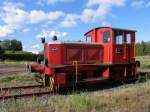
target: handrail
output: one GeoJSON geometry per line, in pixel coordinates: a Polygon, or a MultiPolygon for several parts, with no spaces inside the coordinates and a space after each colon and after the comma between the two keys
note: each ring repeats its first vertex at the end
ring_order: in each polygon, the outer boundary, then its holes
{"type": "Polygon", "coordinates": [[[76,84],[78,81],[78,62],[80,61],[73,61],[73,65],[75,65],[76,71],[76,84]]]}

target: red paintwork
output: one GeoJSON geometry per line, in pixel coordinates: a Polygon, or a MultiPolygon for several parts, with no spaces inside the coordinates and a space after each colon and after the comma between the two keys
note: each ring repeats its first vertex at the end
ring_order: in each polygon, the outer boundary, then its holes
{"type": "MultiPolygon", "coordinates": [[[[135,78],[137,74],[137,68],[135,62],[135,32],[137,31],[123,29],[119,29],[108,27],[102,27],[100,28],[96,28],[91,30],[85,34],[86,38],[86,43],[76,42],[71,42],[73,43],[68,42],[62,43],[54,42],[50,43],[46,43],[44,46],[44,58],[48,60],[48,66],[41,66],[41,71],[43,71],[46,75],[53,76],[55,79],[55,84],[59,86],[66,86],[73,85],[69,83],[71,83],[73,78],[69,78],[76,75],[77,72],[79,82],[85,79],[98,78],[96,79],[104,78],[112,80],[123,80],[129,77],[133,77],[135,78]],[[123,32],[123,39],[124,43],[120,44],[115,44],[114,37],[115,39],[114,33],[115,31],[119,31],[123,32]],[[103,33],[107,31],[110,32],[110,40],[108,43],[104,43],[103,40],[103,33]],[[127,34],[131,34],[131,42],[129,45],[127,42],[127,34]],[[91,43],[87,43],[88,37],[90,36],[92,41],[91,43]],[[73,64],[74,61],[77,61],[77,65],[73,64]],[[85,78],[81,77],[83,76],[87,78],[85,78]]],[[[39,71],[38,69],[37,72],[39,71]]]]}
{"type": "Polygon", "coordinates": [[[45,67],[44,72],[46,75],[54,75],[54,68],[49,67],[45,67]]]}
{"type": "Polygon", "coordinates": [[[106,68],[103,72],[102,77],[105,78],[109,78],[109,72],[110,72],[109,68],[106,68]]]}
{"type": "Polygon", "coordinates": [[[44,71],[44,67],[45,68],[43,64],[32,64],[31,66],[31,70],[34,71],[41,73],[45,72],[44,71]]]}
{"type": "Polygon", "coordinates": [[[87,64],[102,63],[102,56],[103,46],[100,44],[91,44],[75,43],[55,43],[51,44],[47,44],[47,49],[49,49],[45,52],[48,52],[45,57],[48,59],[48,63],[51,65],[67,65],[71,64],[72,66],[73,62],[73,61],[77,61],[81,64],[87,64]]]}
{"type": "Polygon", "coordinates": [[[56,76],[56,81],[58,85],[59,83],[59,87],[63,86],[67,83],[66,82],[65,76],[66,77],[65,75],[67,74],[63,73],[58,73],[56,76]]]}

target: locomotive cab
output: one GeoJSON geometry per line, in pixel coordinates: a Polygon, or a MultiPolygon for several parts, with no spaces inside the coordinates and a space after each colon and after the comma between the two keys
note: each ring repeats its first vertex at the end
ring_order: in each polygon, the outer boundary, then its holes
{"type": "Polygon", "coordinates": [[[86,38],[86,42],[97,43],[103,44],[104,45],[104,49],[103,54],[104,54],[103,59],[103,63],[106,64],[112,64],[123,63],[127,63],[134,62],[135,60],[135,47],[134,49],[135,43],[135,32],[137,31],[131,30],[123,29],[107,27],[100,27],[91,30],[85,34],[86,38]]]}

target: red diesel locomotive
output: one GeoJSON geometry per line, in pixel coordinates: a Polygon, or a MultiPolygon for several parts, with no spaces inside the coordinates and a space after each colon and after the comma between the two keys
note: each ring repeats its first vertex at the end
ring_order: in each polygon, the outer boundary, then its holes
{"type": "Polygon", "coordinates": [[[135,30],[122,29],[118,28],[104,27],[99,27],[93,29],[86,33],[85,34],[86,40],[83,44],[83,42],[56,42],[44,43],[44,39],[43,38],[44,48],[44,63],[42,64],[33,64],[29,67],[31,71],[37,73],[44,74],[43,81],[44,79],[45,86],[49,86],[52,92],[55,89],[68,87],[76,85],[85,84],[95,83],[100,82],[105,80],[116,81],[124,81],[130,79],[134,79],[138,76],[137,69],[137,65],[135,59],[135,30]]]}

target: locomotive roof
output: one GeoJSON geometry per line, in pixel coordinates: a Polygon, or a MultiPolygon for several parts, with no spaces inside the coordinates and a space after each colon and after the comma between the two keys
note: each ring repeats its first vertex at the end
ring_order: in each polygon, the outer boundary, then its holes
{"type": "Polygon", "coordinates": [[[98,29],[109,28],[113,30],[116,30],[129,32],[138,32],[136,30],[126,29],[121,28],[109,27],[99,27],[92,29],[86,33],[85,34],[85,35],[95,29],[98,29]]]}

